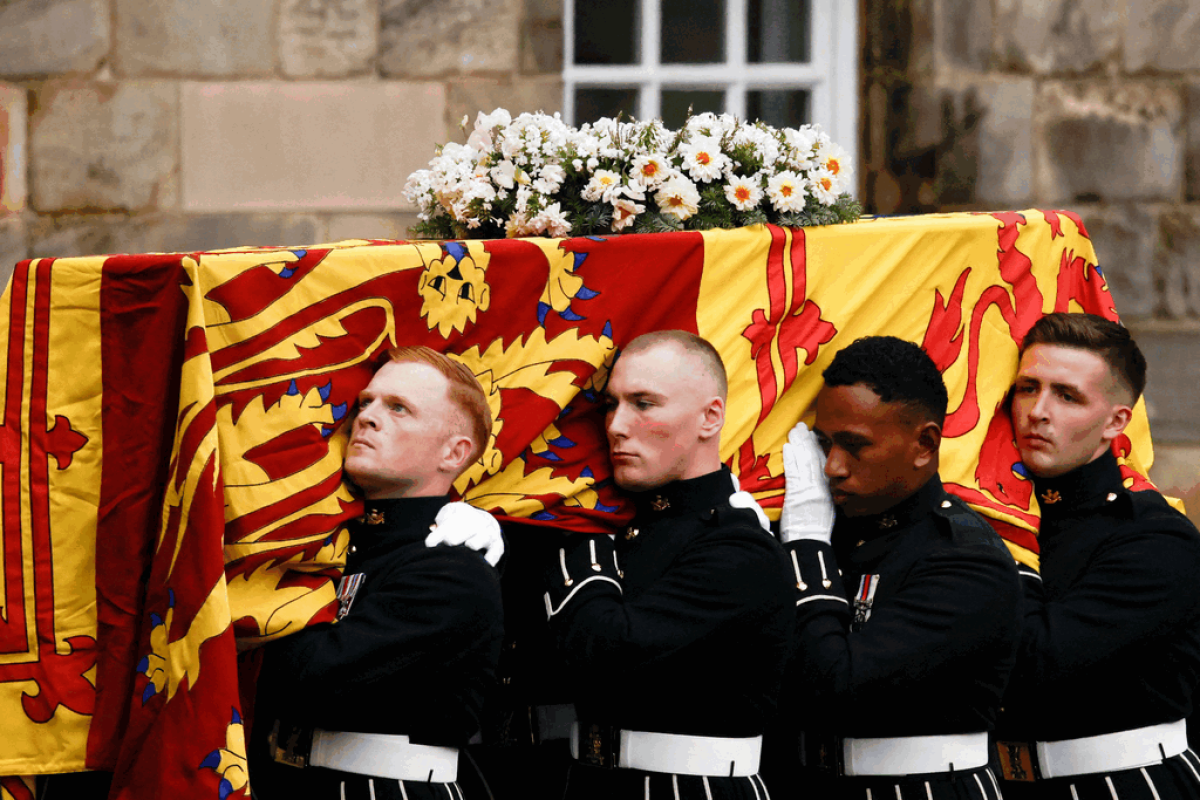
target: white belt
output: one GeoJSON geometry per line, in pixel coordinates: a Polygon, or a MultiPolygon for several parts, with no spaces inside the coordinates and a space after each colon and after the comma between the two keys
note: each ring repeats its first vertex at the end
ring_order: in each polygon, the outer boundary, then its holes
{"type": "Polygon", "coordinates": [[[1186,721],[1177,721],[1131,730],[1075,739],[1036,743],[1038,765],[1042,779],[1109,772],[1158,764],[1187,750],[1186,721]]]}
{"type": "MultiPolygon", "coordinates": [[[[747,777],[758,773],[763,736],[747,738],[725,738],[624,730],[620,730],[617,767],[653,772],[701,776],[726,777],[747,777]]],[[[574,758],[579,759],[579,734],[578,723],[573,723],[571,742],[571,753],[574,758]]]]}
{"type": "Polygon", "coordinates": [[[986,766],[988,762],[988,736],[986,732],[979,733],[883,738],[847,738],[843,742],[844,774],[848,776],[894,776],[967,770],[986,766]]]}
{"type": "Polygon", "coordinates": [[[421,745],[410,743],[408,735],[397,735],[325,731],[318,729],[314,731],[309,765],[381,778],[438,783],[451,783],[457,781],[458,749],[451,747],[421,745]]]}

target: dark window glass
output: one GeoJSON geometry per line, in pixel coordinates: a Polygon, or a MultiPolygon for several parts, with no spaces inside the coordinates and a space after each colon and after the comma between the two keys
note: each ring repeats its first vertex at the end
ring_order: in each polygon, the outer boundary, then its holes
{"type": "Polygon", "coordinates": [[[676,129],[682,126],[686,119],[690,105],[694,114],[708,111],[719,113],[724,110],[724,90],[696,89],[663,89],[661,96],[661,118],[668,128],[676,129]]]}
{"type": "Polygon", "coordinates": [[[725,5],[723,0],[661,0],[660,62],[664,64],[724,63],[725,5]]]}
{"type": "Polygon", "coordinates": [[[760,120],[778,128],[787,127],[794,128],[810,122],[810,108],[811,96],[808,90],[752,90],[746,92],[746,116],[748,121],[760,120]]]}
{"type": "Polygon", "coordinates": [[[637,111],[638,90],[634,88],[590,87],[577,86],[575,92],[574,124],[578,126],[588,122],[594,122],[602,117],[616,117],[619,112],[624,112],[628,116],[633,116],[637,111]]]}
{"type": "Polygon", "coordinates": [[[751,63],[779,63],[783,62],[806,63],[811,62],[811,0],[747,0],[747,60],[751,63]]]}
{"type": "Polygon", "coordinates": [[[577,0],[574,6],[574,60],[576,64],[619,65],[640,63],[639,26],[636,0],[577,0]]]}

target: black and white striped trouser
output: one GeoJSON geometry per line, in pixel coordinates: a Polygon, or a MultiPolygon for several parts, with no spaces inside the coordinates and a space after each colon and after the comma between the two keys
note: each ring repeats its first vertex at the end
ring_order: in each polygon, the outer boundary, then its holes
{"type": "Polygon", "coordinates": [[[902,776],[838,776],[817,770],[801,769],[791,782],[797,793],[794,798],[776,798],[776,800],[1003,800],[1000,785],[989,767],[980,767],[975,769],[902,776]]]}
{"type": "Polygon", "coordinates": [[[1172,757],[1160,764],[1111,772],[1059,778],[1033,782],[1001,781],[1001,787],[1006,800],[1200,800],[1200,759],[1190,749],[1182,754],[1172,757]]]}
{"type": "Polygon", "coordinates": [[[758,775],[743,777],[710,777],[652,772],[630,769],[609,769],[573,763],[570,768],[563,800],[771,800],[766,788],[758,775]]]}

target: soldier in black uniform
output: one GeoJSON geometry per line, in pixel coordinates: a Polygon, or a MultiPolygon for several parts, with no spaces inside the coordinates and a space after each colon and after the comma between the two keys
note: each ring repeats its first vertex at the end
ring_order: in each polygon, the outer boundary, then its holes
{"type": "Polygon", "coordinates": [[[478,730],[482,694],[493,675],[503,631],[498,575],[481,554],[462,546],[427,546],[427,539],[444,538],[443,525],[430,534],[455,478],[479,456],[492,423],[485,396],[469,369],[427,348],[399,348],[360,394],[344,469],[366,496],[364,519],[352,527],[350,552],[339,592],[339,621],[311,627],[266,646],[251,751],[251,783],[256,797],[265,799],[306,797],[341,800],[463,800],[457,784],[458,752],[478,730]]]}
{"type": "Polygon", "coordinates": [[[740,800],[767,800],[758,770],[762,732],[772,712],[789,646],[792,608],[790,570],[780,544],[762,529],[752,511],[731,507],[732,481],[719,459],[719,436],[724,421],[725,375],[718,353],[702,338],[677,330],[639,336],[623,350],[608,383],[607,431],[616,484],[633,493],[637,511],[630,527],[616,536],[569,534],[547,558],[545,608],[576,691],[577,731],[565,798],[740,800]]]}
{"type": "Polygon", "coordinates": [[[1189,715],[1200,666],[1200,538],[1195,527],[1156,492],[1128,490],[1111,446],[1122,432],[1145,385],[1145,360],[1127,331],[1118,324],[1086,314],[1051,314],[1038,321],[1026,336],[1012,396],[1012,414],[1020,455],[1033,480],[1041,512],[1040,573],[1022,566],[1024,593],[1022,642],[999,727],[998,755],[1004,776],[1003,792],[1015,800],[1167,800],[1200,797],[1200,760],[1188,748],[1184,719],[1189,715]]]}
{"type": "Polygon", "coordinates": [[[771,743],[771,761],[765,774],[775,797],[931,800],[935,798],[998,798],[997,782],[988,767],[988,737],[1013,660],[1018,632],[1018,580],[1012,556],[988,523],[943,489],[936,469],[948,394],[936,366],[918,346],[889,336],[860,339],[838,353],[824,373],[825,385],[817,396],[814,433],[797,424],[783,450],[787,485],[780,530],[794,570],[797,649],[785,685],[780,738],[771,743]]]}

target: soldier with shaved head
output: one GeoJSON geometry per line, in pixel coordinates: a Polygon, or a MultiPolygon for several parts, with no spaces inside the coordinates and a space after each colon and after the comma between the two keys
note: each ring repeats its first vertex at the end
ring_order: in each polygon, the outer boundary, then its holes
{"type": "Polygon", "coordinates": [[[631,340],[616,362],[607,387],[606,431],[616,484],[632,494],[637,513],[629,526],[616,535],[566,534],[545,564],[545,609],[575,689],[576,725],[566,795],[567,800],[666,797],[706,800],[762,800],[765,790],[758,775],[762,733],[773,710],[788,652],[792,613],[790,571],[781,545],[764,531],[752,510],[734,505],[736,485],[718,456],[725,415],[726,379],[720,356],[708,341],[685,331],[660,331],[631,340]]]}

